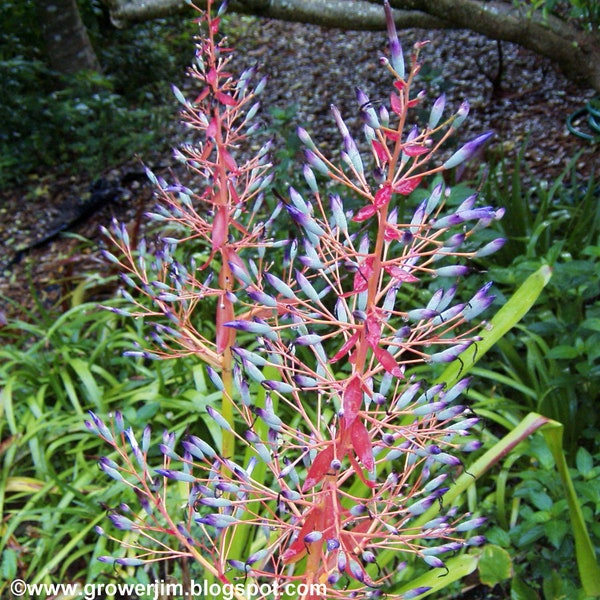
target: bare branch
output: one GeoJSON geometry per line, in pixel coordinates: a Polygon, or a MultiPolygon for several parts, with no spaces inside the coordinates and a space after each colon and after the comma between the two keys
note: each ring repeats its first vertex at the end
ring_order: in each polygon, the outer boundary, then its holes
{"type": "MultiPolygon", "coordinates": [[[[566,76],[582,85],[600,90],[600,33],[596,31],[586,32],[552,15],[544,16],[538,11],[532,12],[508,2],[471,0],[390,0],[398,29],[416,28],[433,29],[451,28],[472,30],[493,39],[513,42],[550,59],[559,66],[566,76]]],[[[307,23],[350,30],[381,30],[386,28],[381,0],[231,0],[230,7],[231,11],[282,20],[307,23]]],[[[134,23],[173,14],[192,9],[188,0],[105,0],[110,8],[111,18],[117,27],[125,27],[134,23]]],[[[206,7],[206,0],[195,2],[200,9],[206,7]]]]}

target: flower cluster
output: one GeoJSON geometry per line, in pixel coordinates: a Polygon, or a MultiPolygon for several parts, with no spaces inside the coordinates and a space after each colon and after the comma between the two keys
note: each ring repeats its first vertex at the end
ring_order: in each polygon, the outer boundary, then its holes
{"type": "MultiPolygon", "coordinates": [[[[389,57],[380,60],[394,79],[389,106],[375,107],[363,91],[356,91],[366,142],[357,143],[336,107],[331,108],[342,139],[339,165],[325,156],[304,129],[297,132],[305,147],[306,193],[292,188],[270,215],[261,207],[271,182],[268,144],[243,163],[236,154],[240,142],[257,128],[251,122],[259,107],[254,99],[265,81],[251,89],[251,70],[236,79],[227,70],[229,48],[218,37],[219,14],[212,16],[210,2],[192,76],[202,84],[200,95],[190,103],[176,90],[187,124],[200,133],[200,140],[175,154],[196,174],[204,187],[200,193],[157,179],[159,207],[152,217],[167,227],[160,249],[131,248],[125,229],[116,224],[108,235],[119,252],[106,255],[122,267],[124,283],[152,300],[151,307],[125,290],[123,294],[136,307],[119,313],[168,319],[153,326],[154,351],[133,350],[144,357],[195,355],[206,363],[210,379],[222,394],[222,406],[208,406],[207,416],[222,433],[222,445],[190,435],[177,452],[174,434],[165,433],[160,447],[164,462],[159,469],[148,465],[149,430],[140,443],[117,415],[111,428],[95,415],[86,425],[114,448],[120,460],[101,459],[100,467],[106,474],[133,489],[144,511],[136,515],[125,505],[109,516],[118,529],[138,532],[131,542],[136,557],[102,559],[128,565],[188,555],[200,563],[208,576],[222,582],[256,579],[325,584],[328,598],[375,597],[386,594],[412,555],[434,568],[445,570],[443,556],[482,542],[469,534],[483,519],[459,513],[442,503],[455,472],[464,467],[460,454],[478,449],[480,444],[472,434],[478,418],[457,401],[470,381],[431,381],[437,365],[452,362],[478,340],[479,316],[494,301],[487,283],[466,302],[457,300],[458,281],[469,273],[468,259],[483,257],[502,246],[501,238],[478,246],[475,233],[503,215],[501,210],[477,204],[477,195],[452,203],[452,190],[435,175],[468,161],[492,135],[487,133],[466,144],[440,164],[434,161],[441,147],[467,117],[468,103],[446,118],[444,96],[434,102],[426,125],[409,127],[408,120],[426,96],[411,91],[419,66],[420,45],[415,46],[408,69],[387,2],[389,57]],[[175,250],[197,238],[207,255],[200,263],[193,257],[186,263],[174,258],[175,250]],[[273,223],[287,215],[298,233],[294,239],[272,239],[273,223]],[[199,306],[213,300],[215,335],[211,340],[207,324],[194,321],[199,306]],[[427,190],[418,206],[411,208],[411,195],[418,187],[427,190]],[[167,484],[174,481],[188,486],[184,500],[167,484]],[[362,203],[356,211],[348,209],[344,194],[362,203]],[[324,194],[322,178],[332,183],[324,194]]],[[[400,597],[415,597],[426,590],[419,587],[400,597]]]]}

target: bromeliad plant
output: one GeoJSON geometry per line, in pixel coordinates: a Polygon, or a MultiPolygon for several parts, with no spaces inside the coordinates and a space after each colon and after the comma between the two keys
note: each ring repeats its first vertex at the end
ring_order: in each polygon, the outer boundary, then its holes
{"type": "MultiPolygon", "coordinates": [[[[444,162],[435,162],[439,149],[467,117],[468,103],[444,119],[445,97],[435,100],[425,127],[410,126],[413,110],[423,102],[425,94],[413,92],[421,45],[415,47],[407,70],[389,5],[385,2],[390,56],[380,60],[393,79],[390,107],[375,106],[361,90],[356,91],[368,150],[362,152],[335,106],[332,113],[342,136],[341,163],[326,158],[303,129],[297,133],[305,146],[307,195],[292,188],[270,215],[262,205],[272,180],[268,143],[247,160],[239,150],[258,126],[254,121],[263,79],[253,88],[253,69],[236,78],[229,71],[230,50],[218,35],[221,10],[214,15],[209,0],[192,75],[201,85],[199,96],[190,102],[177,90],[185,121],[199,140],[175,152],[201,182],[199,192],[149,176],[157,186],[158,208],[150,217],[165,227],[160,245],[131,247],[125,227],[116,224],[106,233],[117,250],[105,255],[120,266],[132,308],[111,310],[152,321],[153,350],[135,349],[128,354],[148,358],[194,356],[206,363],[209,376],[220,391],[223,403],[206,409],[212,440],[189,435],[177,452],[175,433],[163,434],[161,467],[150,466],[151,431],[146,428],[140,443],[118,413],[108,426],[95,414],[86,425],[114,448],[114,454],[99,461],[101,470],[134,491],[142,509],[139,513],[124,505],[109,515],[115,528],[127,531],[120,544],[129,551],[118,557],[102,557],[104,561],[128,566],[186,556],[201,565],[205,579],[223,584],[254,582],[320,584],[319,592],[306,588],[305,599],[390,595],[408,559],[416,556],[443,575],[447,570],[442,556],[481,543],[482,537],[469,535],[484,519],[443,506],[455,472],[463,467],[461,455],[481,446],[471,435],[478,418],[456,401],[470,380],[434,381],[435,366],[461,360],[461,353],[478,343],[481,325],[476,319],[493,301],[488,283],[467,302],[457,302],[457,282],[468,273],[467,259],[484,257],[503,245],[500,238],[478,247],[474,233],[502,215],[502,210],[478,205],[476,194],[448,210],[451,190],[435,175],[468,161],[492,135],[488,132],[463,146],[444,162]],[[322,177],[363,202],[353,214],[338,193],[323,193],[322,177]],[[288,215],[298,232],[294,239],[276,240],[273,224],[288,215]],[[406,289],[433,289],[425,306],[411,306],[406,289]],[[410,206],[410,192],[431,182],[430,194],[415,208],[410,206]],[[417,366],[430,365],[431,381],[414,374],[417,366]],[[434,506],[440,511],[434,519],[420,518],[434,506]],[[207,307],[214,309],[214,327],[206,321],[207,307]],[[184,255],[190,246],[206,255],[184,255]]],[[[428,589],[421,586],[394,597],[413,598],[428,589]]]]}

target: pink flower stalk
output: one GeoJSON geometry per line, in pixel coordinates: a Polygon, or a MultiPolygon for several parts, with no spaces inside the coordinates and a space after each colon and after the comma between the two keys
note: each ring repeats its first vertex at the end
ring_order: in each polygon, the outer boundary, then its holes
{"type": "MultiPolygon", "coordinates": [[[[202,184],[200,191],[193,191],[178,183],[170,184],[148,172],[148,176],[157,188],[157,209],[148,216],[163,227],[163,234],[159,246],[152,255],[144,242],[136,249],[132,248],[125,228],[116,223],[105,234],[121,256],[105,251],[105,257],[121,266],[123,282],[137,295],[152,299],[151,308],[124,290],[123,295],[133,306],[130,310],[110,309],[117,313],[153,319],[168,317],[155,323],[152,335],[155,346],[152,352],[134,350],[130,354],[153,358],[194,355],[221,372],[224,383],[223,396],[223,411],[226,419],[232,423],[233,413],[231,402],[232,345],[235,341],[235,330],[223,326],[235,317],[232,295],[237,279],[246,280],[249,276],[240,254],[264,245],[266,226],[258,217],[264,193],[272,178],[267,143],[250,160],[237,157],[239,146],[255,128],[252,120],[258,109],[256,97],[265,86],[264,78],[252,87],[254,69],[249,69],[234,79],[227,70],[232,50],[226,46],[226,39],[218,40],[220,13],[212,16],[210,8],[202,17],[206,30],[197,47],[196,60],[189,72],[190,77],[201,85],[201,91],[192,102],[174,87],[175,96],[183,106],[182,115],[185,125],[198,135],[198,141],[175,151],[175,158],[184,163],[202,184]],[[198,330],[194,318],[199,306],[213,299],[215,331],[214,337],[198,330]],[[208,252],[200,265],[193,256],[185,265],[175,257],[177,246],[197,246],[208,252]]],[[[226,454],[233,454],[233,438],[226,434],[222,450],[226,454]]]]}
{"type": "MultiPolygon", "coordinates": [[[[465,378],[451,387],[425,382],[434,365],[452,362],[478,340],[478,316],[493,302],[488,283],[467,302],[456,301],[457,281],[469,272],[466,261],[498,249],[501,239],[478,248],[474,233],[502,215],[502,211],[476,205],[476,195],[448,210],[451,191],[441,181],[433,185],[420,205],[411,208],[411,193],[445,169],[468,159],[490,135],[479,136],[439,165],[435,155],[465,115],[465,106],[444,121],[445,98],[435,101],[426,127],[406,130],[410,111],[425,99],[411,90],[418,67],[418,45],[407,73],[389,6],[385,4],[391,60],[381,59],[394,78],[389,108],[375,109],[364,92],[357,91],[368,152],[362,152],[335,106],[332,111],[342,138],[341,165],[327,158],[303,129],[298,133],[306,148],[305,176],[310,196],[292,188],[275,213],[288,215],[302,233],[298,241],[265,242],[266,230],[257,201],[270,184],[267,150],[244,162],[234,154],[254,111],[248,71],[237,80],[226,71],[228,49],[216,39],[218,19],[211,16],[210,4],[203,18],[209,29],[201,41],[192,76],[202,82],[202,91],[193,104],[180,97],[187,123],[200,132],[200,141],[178,154],[205,183],[200,194],[157,180],[160,206],[155,216],[174,232],[185,231],[150,258],[144,248],[132,251],[124,229],[115,225],[110,236],[125,258],[111,258],[125,267],[124,282],[153,299],[154,309],[129,296],[136,307],[127,314],[168,317],[168,324],[156,325],[157,357],[193,354],[208,363],[210,380],[224,393],[222,408],[209,407],[207,415],[230,442],[219,449],[194,435],[182,442],[183,454],[176,452],[174,435],[165,433],[161,447],[163,466],[153,470],[147,463],[149,432],[140,447],[118,416],[112,429],[93,414],[87,426],[114,447],[120,462],[102,459],[99,468],[134,491],[144,511],[117,510],[110,518],[117,529],[136,531],[137,560],[153,561],[182,556],[192,557],[218,582],[269,581],[320,585],[321,592],[307,592],[302,598],[378,597],[396,580],[406,557],[416,556],[443,574],[443,556],[482,541],[467,534],[482,521],[449,511],[424,523],[419,518],[436,505],[440,510],[454,471],[463,466],[458,454],[479,448],[471,433],[478,421],[467,407],[454,403],[469,384],[465,378]],[[203,265],[183,267],[170,247],[198,239],[209,254],[203,265]],[[216,339],[192,324],[195,307],[207,298],[216,298],[216,339]],[[362,207],[351,213],[338,192],[322,196],[319,178],[323,176],[362,200],[362,207]],[[171,492],[170,480],[189,486],[182,517],[181,498],[171,492]],[[286,245],[286,261],[268,260],[267,251],[286,245]],[[432,290],[420,306],[418,289],[432,290]],[[209,280],[217,269],[215,287],[209,280]]],[[[402,597],[414,597],[425,590],[416,589],[402,597]]]]}

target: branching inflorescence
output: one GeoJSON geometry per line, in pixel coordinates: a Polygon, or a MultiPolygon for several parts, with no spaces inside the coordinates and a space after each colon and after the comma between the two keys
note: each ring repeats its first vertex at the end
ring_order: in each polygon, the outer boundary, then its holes
{"type": "MultiPolygon", "coordinates": [[[[459,454],[480,447],[470,433],[478,419],[456,401],[468,384],[467,378],[449,387],[414,374],[415,367],[459,361],[462,352],[477,341],[478,317],[493,301],[488,283],[467,302],[456,301],[457,281],[468,273],[467,259],[488,255],[503,244],[499,238],[478,248],[472,234],[501,216],[501,210],[476,204],[476,194],[447,209],[452,191],[434,176],[469,160],[491,136],[488,132],[463,146],[440,165],[433,157],[467,117],[468,103],[446,119],[444,96],[435,100],[425,127],[407,126],[413,110],[425,97],[411,91],[419,66],[420,45],[415,46],[408,70],[387,2],[389,57],[380,60],[394,79],[389,108],[373,105],[363,91],[357,91],[368,151],[362,153],[336,107],[331,108],[342,138],[341,164],[330,161],[302,128],[297,132],[305,147],[307,193],[291,189],[270,215],[262,204],[272,180],[268,143],[249,161],[239,158],[238,147],[257,127],[253,120],[263,79],[253,89],[251,69],[237,78],[227,72],[230,49],[218,38],[219,14],[213,16],[209,2],[191,76],[200,82],[201,92],[192,103],[176,90],[187,126],[198,132],[199,140],[175,153],[202,182],[200,192],[150,176],[158,187],[158,209],[150,216],[166,227],[159,249],[132,248],[125,229],[117,224],[107,233],[117,251],[106,256],[121,266],[123,280],[136,293],[123,292],[133,308],[114,312],[157,319],[151,334],[155,348],[129,352],[149,358],[193,355],[203,360],[223,399],[221,408],[210,406],[206,412],[222,431],[222,446],[190,435],[176,451],[174,434],[163,434],[161,469],[147,465],[150,432],[146,429],[140,446],[117,414],[110,428],[94,414],[87,426],[113,446],[119,459],[101,459],[101,470],[133,489],[144,511],[132,515],[126,506],[109,516],[118,529],[136,531],[129,544],[135,554],[103,560],[129,566],[187,555],[202,564],[206,576],[222,583],[250,580],[322,584],[320,595],[308,592],[303,598],[373,597],[388,594],[408,556],[417,556],[443,574],[443,555],[480,543],[481,536],[467,537],[482,519],[448,510],[425,523],[419,517],[442,502],[455,470],[463,466],[459,454]],[[296,226],[296,239],[276,240],[272,224],[287,215],[296,226]],[[177,251],[197,239],[206,254],[183,262],[177,251]],[[405,289],[432,289],[425,306],[410,305],[405,289]],[[195,320],[200,303],[215,307],[214,328],[195,320]],[[410,194],[428,181],[433,187],[416,209],[410,209],[410,194]],[[362,200],[362,208],[349,212],[338,189],[362,200]],[[169,486],[174,480],[188,486],[187,498],[169,486]],[[335,183],[324,195],[322,178],[335,183]]],[[[425,590],[417,589],[401,597],[414,597],[425,590]]]]}

